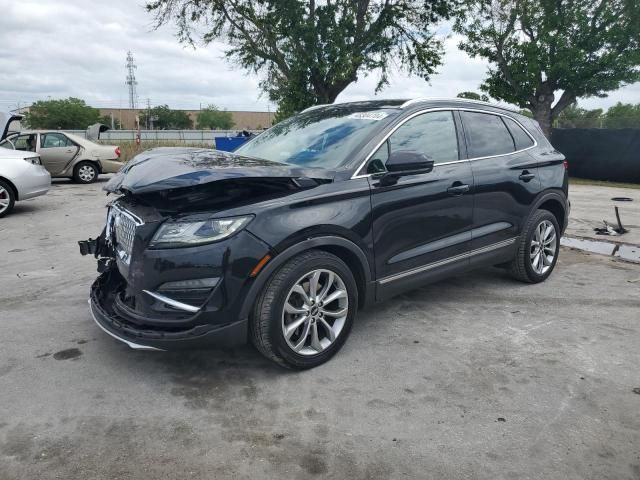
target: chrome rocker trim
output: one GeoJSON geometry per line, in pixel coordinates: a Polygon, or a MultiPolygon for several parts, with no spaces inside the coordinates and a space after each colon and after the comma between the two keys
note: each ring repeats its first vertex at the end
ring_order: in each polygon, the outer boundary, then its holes
{"type": "Polygon", "coordinates": [[[382,285],[413,275],[427,271],[436,268],[477,255],[485,253],[511,245],[519,238],[517,236],[503,241],[458,255],[451,257],[396,274],[378,280],[378,284],[382,285]]]}

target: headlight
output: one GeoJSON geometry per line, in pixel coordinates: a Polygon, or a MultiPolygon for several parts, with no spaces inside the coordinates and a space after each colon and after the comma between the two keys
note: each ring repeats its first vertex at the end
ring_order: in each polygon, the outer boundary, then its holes
{"type": "Polygon", "coordinates": [[[35,165],[41,165],[41,160],[39,156],[33,156],[35,157],[30,157],[24,158],[24,160],[35,165]]]}
{"type": "Polygon", "coordinates": [[[215,242],[229,237],[243,228],[250,222],[253,216],[240,216],[217,219],[211,219],[203,221],[193,222],[168,222],[161,225],[151,241],[150,246],[162,248],[193,246],[215,242]]]}

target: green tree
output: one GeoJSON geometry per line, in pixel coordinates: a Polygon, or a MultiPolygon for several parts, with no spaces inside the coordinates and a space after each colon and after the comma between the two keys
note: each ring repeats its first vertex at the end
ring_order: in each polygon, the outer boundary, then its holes
{"type": "Polygon", "coordinates": [[[632,105],[634,104],[625,104],[618,102],[617,104],[609,108],[604,119],[604,124],[606,128],[640,128],[640,104],[632,105]]]}
{"type": "Polygon", "coordinates": [[[466,91],[464,92],[458,93],[457,97],[460,98],[489,102],[489,98],[487,95],[483,94],[479,94],[475,92],[470,91],[466,91]]]}
{"type": "Polygon", "coordinates": [[[231,129],[234,125],[231,112],[226,111],[221,111],[214,105],[209,105],[209,106],[201,110],[197,118],[197,124],[199,129],[217,129],[226,130],[231,129]]]}
{"type": "Polygon", "coordinates": [[[140,124],[141,128],[146,128],[161,129],[190,129],[193,127],[193,123],[188,114],[181,110],[173,110],[167,105],[159,105],[147,111],[142,112],[140,116],[140,124]]]}
{"type": "Polygon", "coordinates": [[[553,120],[578,98],[594,96],[601,97],[625,84],[639,81],[640,74],[640,2],[632,0],[465,0],[465,12],[456,19],[455,30],[465,36],[459,47],[474,57],[478,56],[489,60],[490,66],[487,77],[481,88],[494,98],[503,100],[530,110],[548,137],[553,120]]]}
{"type": "Polygon", "coordinates": [[[572,104],[559,114],[556,121],[556,125],[561,128],[598,128],[602,126],[602,119],[603,109],[597,109],[589,110],[578,107],[577,104],[572,104]]]}
{"type": "Polygon", "coordinates": [[[77,98],[70,97],[66,99],[38,101],[31,105],[28,112],[25,117],[24,123],[34,129],[86,129],[88,126],[97,122],[99,118],[99,110],[86,105],[85,101],[77,98]]]}
{"type": "Polygon", "coordinates": [[[340,93],[360,76],[374,71],[379,73],[378,90],[387,83],[388,67],[391,61],[408,72],[428,79],[441,62],[442,44],[428,29],[436,22],[449,16],[454,0],[338,0],[323,2],[312,0],[152,0],[147,2],[147,10],[154,14],[157,27],[170,22],[176,22],[180,41],[193,44],[195,32],[205,32],[200,39],[206,44],[219,39],[229,45],[226,54],[227,59],[245,69],[262,75],[261,87],[278,106],[278,119],[282,118],[315,104],[332,103],[340,93]]]}

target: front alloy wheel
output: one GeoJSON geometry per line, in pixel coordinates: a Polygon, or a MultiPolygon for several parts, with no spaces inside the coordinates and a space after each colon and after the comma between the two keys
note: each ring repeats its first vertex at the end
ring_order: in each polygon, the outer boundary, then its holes
{"type": "Polygon", "coordinates": [[[272,273],[256,301],[250,324],[252,342],[261,353],[283,366],[300,369],[311,368],[326,362],[341,348],[350,333],[358,303],[357,286],[351,269],[338,257],[322,250],[310,250],[294,257],[272,273]]]}
{"type": "Polygon", "coordinates": [[[303,275],[289,291],[282,313],[282,326],[283,334],[287,343],[292,350],[302,355],[314,355],[320,353],[333,344],[341,332],[345,324],[348,312],[349,302],[346,287],[341,277],[332,271],[324,269],[317,269],[303,275]]]}

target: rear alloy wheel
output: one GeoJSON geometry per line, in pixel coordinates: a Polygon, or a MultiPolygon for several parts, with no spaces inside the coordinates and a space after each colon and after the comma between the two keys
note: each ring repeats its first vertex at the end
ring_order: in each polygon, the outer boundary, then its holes
{"type": "Polygon", "coordinates": [[[74,180],[77,182],[87,184],[94,182],[98,176],[98,171],[96,167],[93,163],[89,162],[81,162],[75,167],[74,172],[74,180]]]}
{"type": "Polygon", "coordinates": [[[558,259],[560,235],[560,230],[555,215],[545,210],[538,210],[530,218],[522,234],[517,254],[510,266],[510,272],[514,278],[527,283],[537,283],[545,280],[552,272],[558,259]]]}
{"type": "Polygon", "coordinates": [[[350,332],[357,306],[357,288],[352,272],[342,260],[328,252],[312,250],[293,258],[278,270],[272,274],[256,304],[251,324],[252,342],[264,355],[285,367],[302,369],[315,367],[327,361],[341,348],[350,332]]]}
{"type": "Polygon", "coordinates": [[[12,210],[15,203],[15,196],[12,187],[5,182],[0,180],[0,218],[5,216],[12,210]]]}

